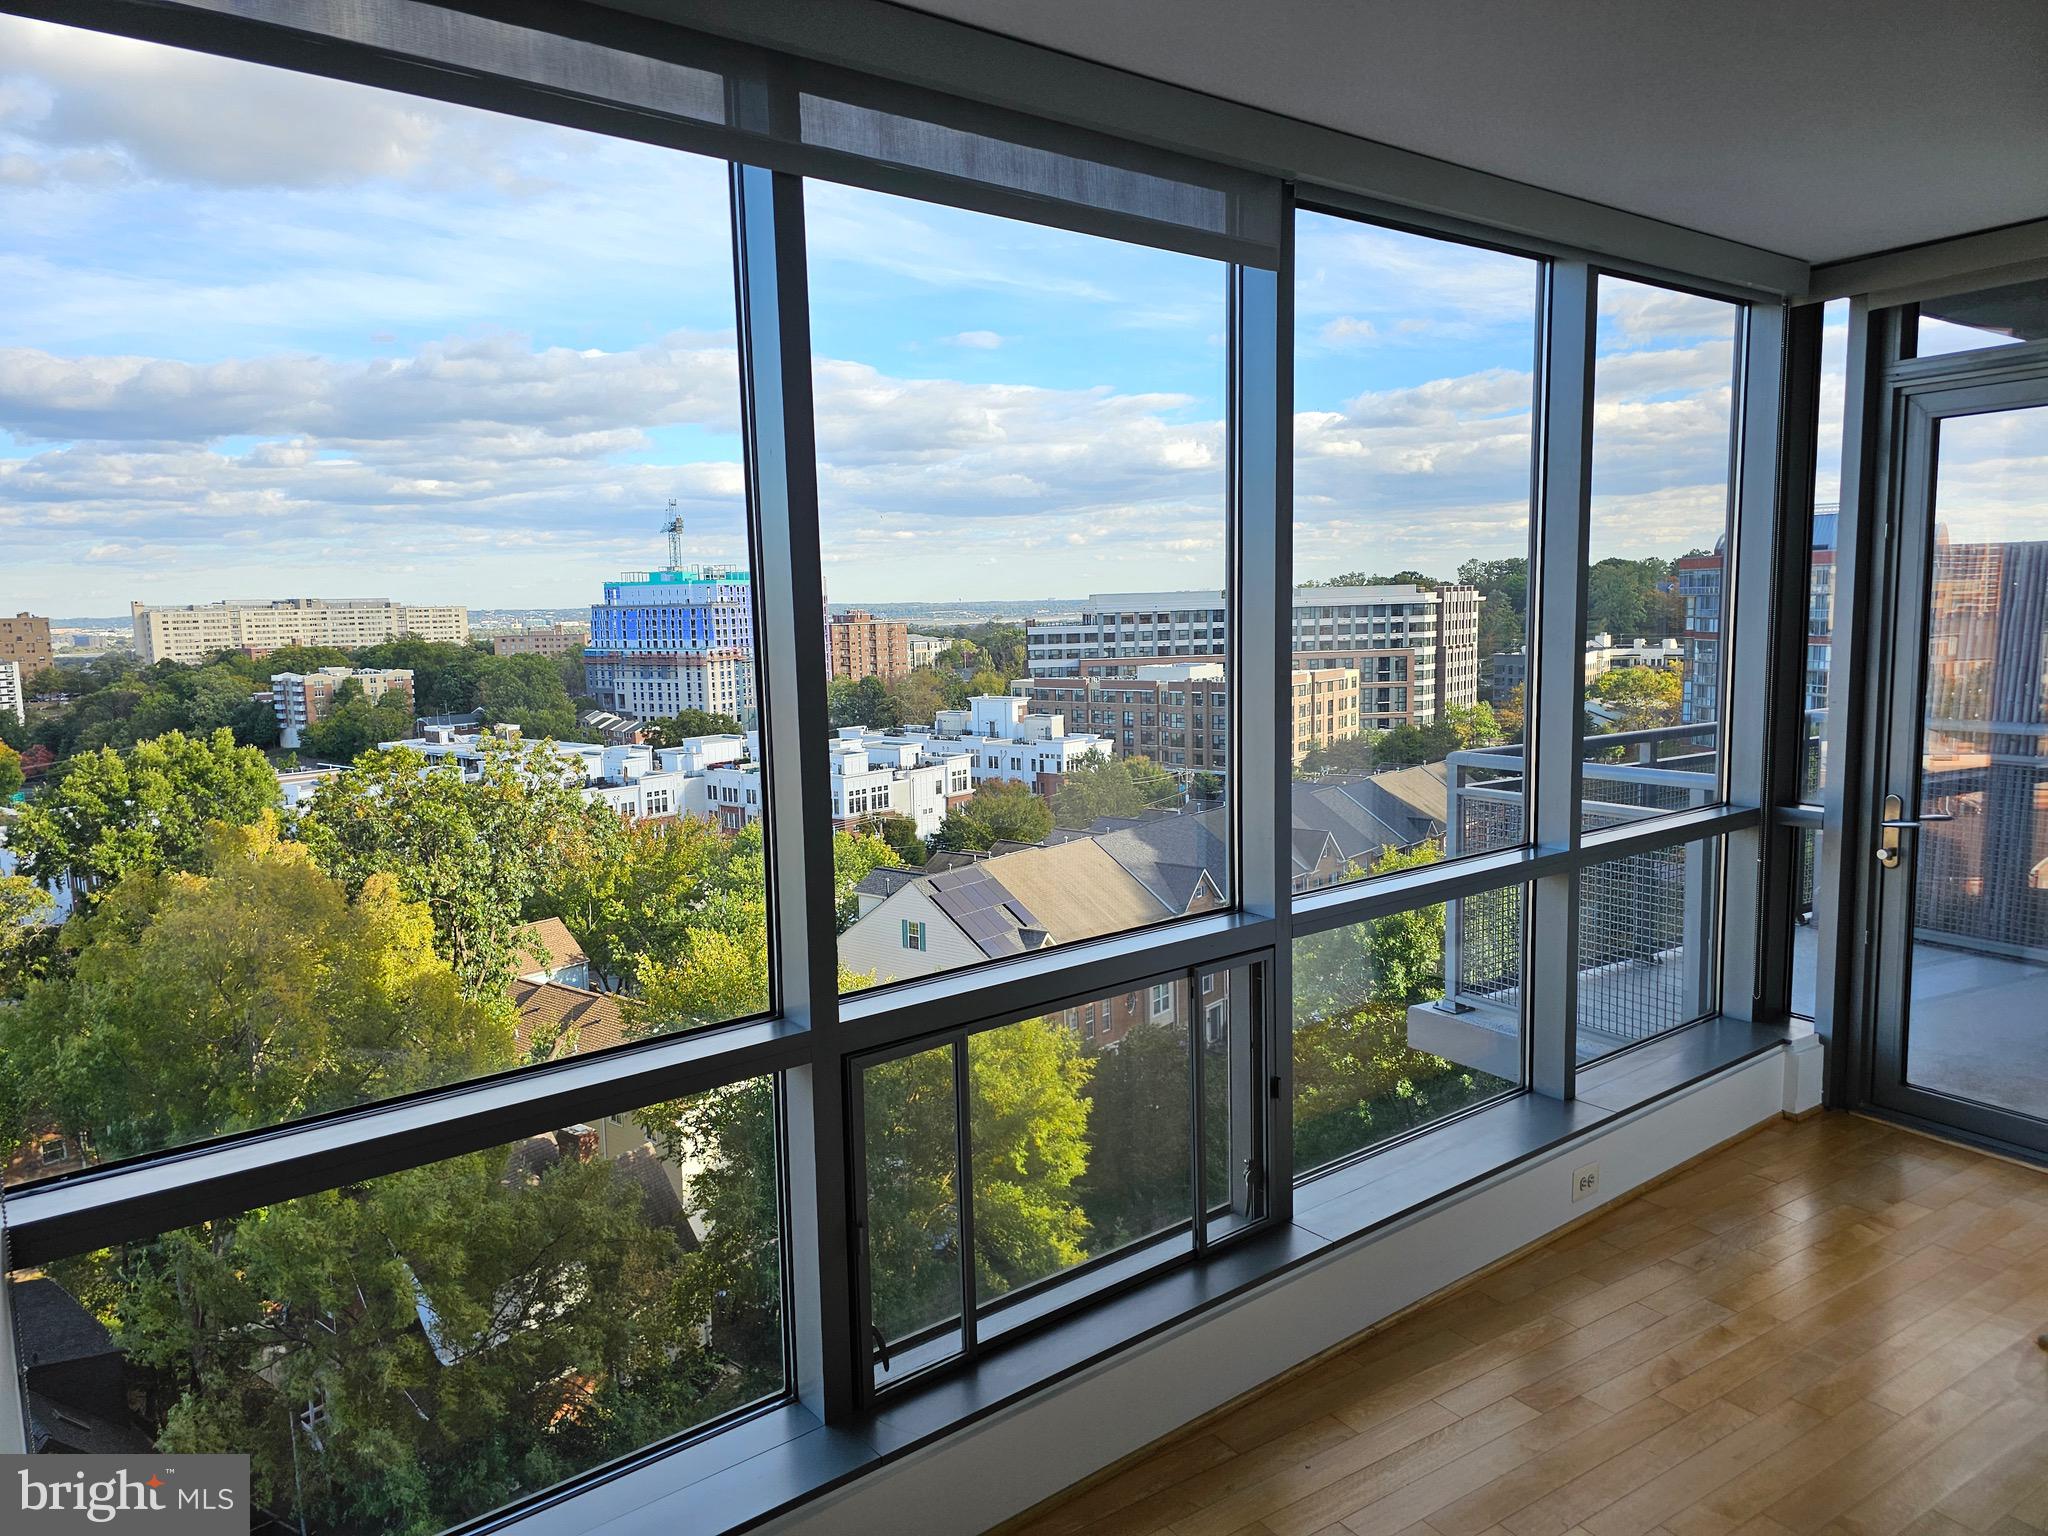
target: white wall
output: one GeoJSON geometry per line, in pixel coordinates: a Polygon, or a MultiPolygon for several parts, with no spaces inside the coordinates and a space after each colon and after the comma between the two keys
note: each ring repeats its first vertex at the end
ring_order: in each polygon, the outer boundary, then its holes
{"type": "Polygon", "coordinates": [[[934,974],[983,962],[987,958],[915,884],[902,887],[852,924],[839,938],[838,954],[841,967],[857,973],[872,973],[878,983],[934,974]],[[903,949],[901,923],[905,920],[925,922],[927,948],[923,951],[903,949]]]}
{"type": "Polygon", "coordinates": [[[982,1532],[1349,1337],[1759,1124],[1818,1104],[1818,1044],[1809,1035],[1614,1123],[1389,1229],[1382,1230],[844,1488],[761,1529],[776,1533],[894,1536],[914,1527],[921,1536],[982,1532]],[[1598,1158],[1604,1198],[1574,1207],[1568,1187],[1571,1168],[1598,1158]]]}

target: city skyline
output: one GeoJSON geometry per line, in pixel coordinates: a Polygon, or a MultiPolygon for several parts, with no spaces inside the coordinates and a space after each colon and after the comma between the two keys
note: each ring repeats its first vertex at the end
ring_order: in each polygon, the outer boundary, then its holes
{"type": "MultiPolygon", "coordinates": [[[[698,560],[745,558],[724,167],[682,154],[199,55],[116,43],[49,23],[4,19],[0,273],[21,301],[0,318],[0,530],[26,550],[20,595],[55,613],[88,615],[258,591],[375,591],[403,600],[567,609],[616,572],[659,563],[656,514],[676,499],[698,560]]],[[[1212,262],[816,182],[807,184],[826,579],[836,601],[872,606],[1216,583],[1223,569],[1223,267],[1212,262]]],[[[1304,580],[1360,568],[1453,570],[1524,545],[1533,262],[1353,225],[1303,263],[1297,348],[1298,563],[1304,580]]],[[[1600,495],[1617,554],[1683,554],[1700,499],[1721,495],[1724,464],[1679,429],[1726,398],[1726,349],[1688,329],[1684,300],[1646,290],[1609,316],[1602,348],[1628,360],[1626,378],[1599,410],[1641,453],[1610,453],[1600,495]]]]}

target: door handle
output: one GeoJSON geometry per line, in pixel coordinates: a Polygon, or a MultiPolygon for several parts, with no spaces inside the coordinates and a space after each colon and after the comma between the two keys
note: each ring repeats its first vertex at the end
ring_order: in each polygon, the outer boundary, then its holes
{"type": "Polygon", "coordinates": [[[1902,798],[1897,795],[1888,795],[1884,803],[1884,819],[1879,822],[1881,837],[1875,856],[1880,865],[1887,869],[1897,868],[1900,862],[1900,841],[1902,832],[1919,830],[1926,824],[1952,821],[1954,817],[1949,813],[1923,812],[1916,818],[1905,818],[1902,798]]]}

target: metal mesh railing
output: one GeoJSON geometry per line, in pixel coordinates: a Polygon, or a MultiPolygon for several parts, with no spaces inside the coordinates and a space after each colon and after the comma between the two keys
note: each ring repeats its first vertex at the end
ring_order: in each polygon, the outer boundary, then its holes
{"type": "Polygon", "coordinates": [[[1688,859],[1699,851],[1696,845],[1676,845],[1629,855],[1586,868],[1579,877],[1579,1027],[1633,1042],[1659,1034],[1697,1016],[1687,979],[1691,968],[1688,946],[1699,941],[1689,930],[1688,859]]]}

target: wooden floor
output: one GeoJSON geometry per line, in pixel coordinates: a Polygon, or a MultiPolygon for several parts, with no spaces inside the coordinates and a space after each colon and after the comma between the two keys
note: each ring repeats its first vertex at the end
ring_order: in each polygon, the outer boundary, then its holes
{"type": "Polygon", "coordinates": [[[1010,1529],[1037,1536],[1705,1536],[2048,1533],[2048,1354],[2034,1342],[2048,1324],[2048,1175],[1847,1115],[1774,1125],[1486,1277],[1206,1421],[1010,1529]]]}

